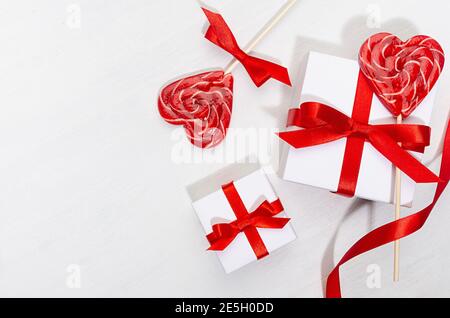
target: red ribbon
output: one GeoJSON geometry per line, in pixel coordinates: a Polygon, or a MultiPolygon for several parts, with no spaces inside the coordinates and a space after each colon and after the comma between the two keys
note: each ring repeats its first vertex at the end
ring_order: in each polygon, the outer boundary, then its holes
{"type": "Polygon", "coordinates": [[[222,187],[224,193],[237,219],[233,222],[213,225],[213,232],[206,236],[211,246],[208,250],[221,251],[226,249],[237,236],[238,234],[243,232],[246,236],[257,258],[261,259],[269,254],[264,243],[256,228],[264,228],[281,229],[289,222],[290,218],[276,218],[275,216],[283,211],[284,209],[279,199],[271,203],[265,201],[254,211],[249,214],[242,200],[233,183],[231,183],[222,187]]]}
{"type": "Polygon", "coordinates": [[[273,78],[289,86],[291,86],[288,70],[286,68],[274,63],[258,58],[249,55],[240,48],[232,32],[221,15],[202,8],[209,21],[210,25],[205,35],[205,38],[234,56],[245,68],[253,81],[257,87],[262,86],[265,82],[271,78],[273,78]]]}
{"type": "Polygon", "coordinates": [[[323,144],[347,137],[347,142],[338,190],[337,192],[344,195],[353,196],[355,192],[364,144],[367,140],[385,157],[417,183],[428,183],[437,182],[441,180],[432,172],[405,150],[421,152],[429,145],[430,135],[430,128],[422,125],[374,125],[368,124],[368,115],[370,111],[370,104],[367,99],[368,94],[365,93],[365,81],[360,82],[360,89],[355,100],[355,104],[352,118],[327,105],[316,102],[309,102],[302,104],[300,108],[289,110],[288,126],[295,126],[306,129],[280,133],[279,137],[295,148],[303,148],[323,144]],[[398,143],[402,144],[401,148],[398,143]]]}
{"type": "Polygon", "coordinates": [[[443,154],[440,171],[440,181],[437,186],[434,197],[430,205],[418,212],[402,219],[389,223],[374,230],[366,235],[357,242],[345,253],[343,257],[329,275],[327,280],[326,295],[329,298],[341,298],[341,292],[339,270],[341,266],[350,260],[366,252],[408,236],[414,233],[422,228],[442,194],[446,188],[450,180],[450,122],[448,122],[446,135],[444,142],[443,154]]]}
{"type": "Polygon", "coordinates": [[[347,141],[338,193],[353,196],[356,187],[364,144],[367,141],[396,166],[415,181],[419,183],[439,182],[432,203],[424,209],[414,214],[383,226],[367,234],[350,248],[329,275],[327,280],[326,297],[335,298],[341,297],[340,277],[339,272],[340,267],[350,260],[362,254],[386,244],[390,243],[410,235],[422,228],[449,182],[450,178],[450,121],[444,142],[443,158],[439,178],[405,150],[421,152],[429,145],[430,135],[430,128],[422,125],[370,125],[368,122],[373,95],[362,74],[360,73],[353,111],[351,118],[329,106],[320,103],[312,102],[302,104],[299,109],[294,109],[289,112],[288,126],[296,126],[305,129],[291,132],[279,133],[280,138],[296,148],[303,148],[323,144],[345,138],[347,141]],[[401,148],[398,143],[402,144],[401,148]]]}

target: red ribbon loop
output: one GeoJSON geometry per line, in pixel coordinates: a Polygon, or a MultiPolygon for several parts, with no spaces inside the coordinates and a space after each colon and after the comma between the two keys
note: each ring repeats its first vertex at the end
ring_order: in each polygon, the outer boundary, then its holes
{"type": "Polygon", "coordinates": [[[278,218],[274,216],[281,213],[284,209],[279,199],[271,203],[264,201],[255,211],[248,213],[233,183],[224,186],[223,190],[237,218],[234,222],[228,223],[215,224],[212,228],[214,231],[206,236],[210,244],[209,250],[219,251],[223,251],[232,243],[239,233],[245,233],[258,259],[268,255],[268,252],[256,228],[261,228],[282,229],[289,222],[290,218],[278,218]]]}
{"type": "Polygon", "coordinates": [[[234,56],[245,68],[253,81],[258,88],[271,78],[273,78],[289,86],[291,86],[288,70],[286,68],[279,65],[247,54],[240,48],[232,32],[221,15],[210,11],[208,9],[202,8],[209,21],[210,25],[205,35],[205,38],[234,56]]]}
{"type": "MultiPolygon", "coordinates": [[[[440,179],[404,149],[419,152],[423,152],[425,147],[429,145],[430,135],[430,128],[422,125],[372,125],[359,122],[338,111],[327,105],[315,102],[303,103],[298,109],[292,109],[289,113],[288,126],[296,126],[306,129],[280,133],[279,137],[295,148],[303,148],[327,143],[348,137],[361,137],[370,143],[391,162],[400,169],[417,183],[429,183],[438,182],[440,179]],[[398,143],[402,143],[403,147],[399,147],[398,143]]],[[[359,165],[358,161],[353,165],[359,165]]]]}

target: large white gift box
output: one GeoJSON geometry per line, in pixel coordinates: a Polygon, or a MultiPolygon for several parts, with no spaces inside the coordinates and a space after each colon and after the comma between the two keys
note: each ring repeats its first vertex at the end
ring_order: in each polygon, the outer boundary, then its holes
{"type": "MultiPolygon", "coordinates": [[[[217,187],[209,194],[193,202],[193,206],[204,229],[206,235],[212,233],[214,224],[234,222],[237,218],[221,187],[217,187]]],[[[272,202],[277,200],[278,198],[264,172],[261,168],[238,179],[231,179],[231,175],[227,182],[233,182],[236,189],[245,207],[249,213],[253,211],[265,201],[272,202]]],[[[237,236],[225,250],[216,252],[220,261],[224,268],[226,273],[230,273],[256,260],[257,257],[248,240],[244,233],[239,233],[237,236]]],[[[292,241],[297,237],[289,222],[282,229],[276,229],[258,228],[256,229],[264,244],[269,254],[292,241]]],[[[287,218],[286,213],[282,212],[274,217],[287,218]]]]}
{"type": "MultiPolygon", "coordinates": [[[[357,61],[342,58],[319,53],[311,52],[308,58],[303,76],[300,99],[297,105],[307,102],[320,102],[330,106],[351,117],[353,108],[360,69],[357,61]]],[[[304,184],[326,189],[335,192],[338,188],[347,140],[345,138],[321,145],[298,149],[288,146],[281,164],[281,177],[285,180],[304,184]]],[[[355,192],[355,196],[370,200],[390,203],[394,202],[395,167],[370,144],[365,142],[359,175],[355,192]]],[[[411,116],[406,119],[404,123],[429,125],[438,84],[433,89],[411,116]]],[[[382,104],[375,95],[372,102],[369,124],[395,123],[393,116],[382,104]]],[[[401,194],[401,203],[405,206],[410,206],[413,200],[415,185],[414,181],[402,173],[401,194]]],[[[409,152],[420,161],[422,154],[409,152]]]]}

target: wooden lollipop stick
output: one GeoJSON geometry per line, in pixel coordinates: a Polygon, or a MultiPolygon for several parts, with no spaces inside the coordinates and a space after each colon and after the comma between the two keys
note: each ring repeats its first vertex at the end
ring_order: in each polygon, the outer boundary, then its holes
{"type": "MultiPolygon", "coordinates": [[[[395,221],[399,220],[401,216],[400,214],[401,204],[401,170],[396,166],[395,173],[395,200],[394,198],[395,204],[395,221]]],[[[394,271],[393,278],[394,282],[399,282],[399,261],[400,245],[400,241],[396,240],[394,243],[394,271]]],[[[402,124],[402,115],[397,116],[397,124],[402,124]]]]}
{"type": "MultiPolygon", "coordinates": [[[[276,25],[289,11],[298,0],[289,0],[278,12],[265,26],[252,41],[244,50],[247,54],[255,48],[259,43],[276,25]]],[[[229,65],[225,69],[225,73],[229,73],[238,65],[238,61],[234,58],[229,65]]]]}

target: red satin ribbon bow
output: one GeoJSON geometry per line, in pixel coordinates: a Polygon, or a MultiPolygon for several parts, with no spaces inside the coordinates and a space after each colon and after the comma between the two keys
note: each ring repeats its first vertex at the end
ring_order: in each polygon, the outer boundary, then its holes
{"type": "Polygon", "coordinates": [[[347,142],[339,185],[337,192],[347,196],[354,196],[356,188],[364,145],[366,141],[371,143],[380,153],[417,183],[432,183],[441,180],[436,175],[405,150],[424,152],[425,147],[429,145],[430,135],[430,128],[422,125],[372,125],[368,123],[372,98],[372,93],[364,80],[360,75],[353,113],[351,118],[335,109],[322,103],[314,102],[303,103],[299,108],[290,110],[287,125],[306,129],[280,133],[279,137],[295,148],[303,148],[323,144],[347,137],[347,142]],[[397,144],[402,142],[402,148],[397,144]]]}
{"type": "Polygon", "coordinates": [[[438,177],[404,149],[419,152],[424,152],[425,147],[429,145],[430,133],[430,128],[422,125],[373,125],[361,123],[356,121],[335,109],[327,105],[315,102],[308,102],[301,105],[300,108],[290,110],[288,124],[307,129],[281,133],[280,132],[279,137],[295,148],[303,148],[322,144],[353,136],[361,137],[369,142],[382,154],[390,161],[415,181],[419,183],[428,183],[440,181],[438,177]],[[397,144],[402,142],[402,148],[397,144]]]}
{"type": "Polygon", "coordinates": [[[249,55],[240,48],[232,32],[221,15],[202,8],[209,21],[210,25],[205,35],[205,38],[228,52],[241,62],[257,87],[262,86],[265,82],[271,78],[273,78],[291,87],[291,84],[288,72],[286,68],[274,63],[258,58],[249,55]]]}
{"type": "Polygon", "coordinates": [[[222,251],[226,249],[237,236],[238,234],[243,232],[246,236],[257,258],[261,259],[269,254],[256,228],[264,228],[281,229],[289,222],[290,218],[277,218],[275,216],[284,210],[280,200],[277,200],[271,203],[265,201],[254,211],[249,213],[241,199],[233,183],[231,183],[222,187],[225,195],[231,207],[237,218],[234,222],[218,224],[213,225],[213,232],[206,236],[210,244],[209,250],[222,251]]]}

